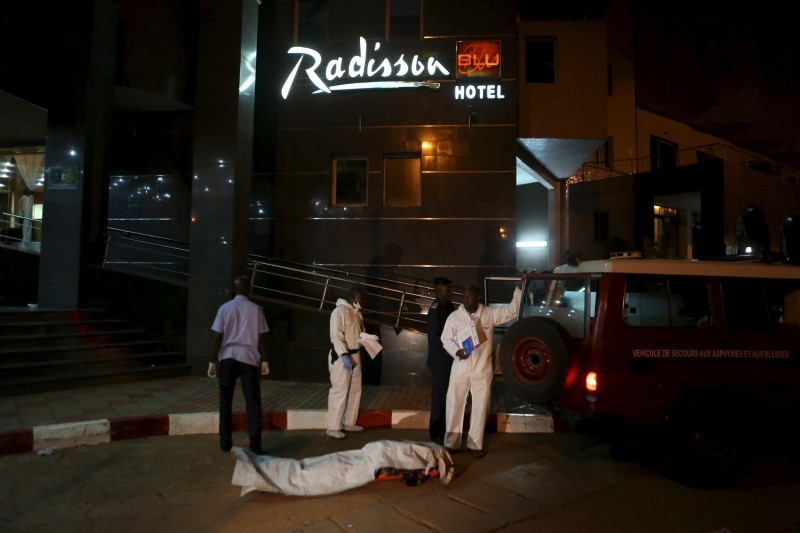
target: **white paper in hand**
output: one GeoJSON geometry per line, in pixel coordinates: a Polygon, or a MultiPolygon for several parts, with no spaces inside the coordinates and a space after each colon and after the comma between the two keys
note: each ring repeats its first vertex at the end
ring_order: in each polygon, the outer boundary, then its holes
{"type": "Polygon", "coordinates": [[[362,332],[359,339],[359,344],[363,346],[367,351],[371,358],[373,359],[379,354],[382,349],[379,339],[376,335],[373,335],[362,332]]]}

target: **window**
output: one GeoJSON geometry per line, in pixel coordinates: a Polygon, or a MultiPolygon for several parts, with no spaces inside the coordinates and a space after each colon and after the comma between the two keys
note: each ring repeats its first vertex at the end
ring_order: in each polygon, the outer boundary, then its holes
{"type": "Polygon", "coordinates": [[[680,256],[679,227],[679,211],[676,209],[662,206],[654,205],[653,209],[654,215],[654,250],[657,256],[663,258],[674,258],[680,256]]]}
{"type": "Polygon", "coordinates": [[[394,40],[409,39],[419,39],[421,34],[420,25],[420,0],[389,0],[390,8],[390,18],[388,35],[388,39],[394,40]]]}
{"type": "Polygon", "coordinates": [[[525,78],[527,83],[555,83],[556,79],[555,64],[555,39],[527,39],[525,49],[525,78]]]}
{"type": "Polygon", "coordinates": [[[744,329],[772,329],[782,327],[800,327],[800,282],[796,280],[759,280],[730,278],[721,281],[726,324],[729,328],[744,329]]]}
{"type": "MultiPolygon", "coordinates": [[[[529,278],[526,282],[522,306],[522,317],[540,317],[557,322],[564,330],[570,338],[579,339],[584,338],[586,333],[586,326],[587,284],[589,280],[585,277],[570,276],[569,278],[545,279],[529,278]]],[[[590,311],[590,316],[594,317],[594,310],[596,299],[597,284],[592,280],[589,305],[590,311]]]]}
{"type": "Polygon", "coordinates": [[[384,193],[383,204],[387,207],[417,207],[421,205],[421,153],[410,153],[384,154],[384,193]]]}
{"type": "Polygon", "coordinates": [[[623,315],[623,321],[626,325],[642,327],[671,327],[676,328],[693,327],[706,327],[711,325],[711,311],[708,285],[705,279],[682,276],[667,277],[661,276],[634,276],[629,277],[627,281],[625,305],[623,315]]]}
{"type": "Polygon", "coordinates": [[[678,144],[652,135],[650,137],[650,149],[651,171],[656,171],[675,168],[677,166],[678,144]]]}
{"type": "Polygon", "coordinates": [[[354,156],[334,156],[332,163],[332,206],[351,207],[367,206],[367,200],[368,159],[364,154],[354,156]]]}

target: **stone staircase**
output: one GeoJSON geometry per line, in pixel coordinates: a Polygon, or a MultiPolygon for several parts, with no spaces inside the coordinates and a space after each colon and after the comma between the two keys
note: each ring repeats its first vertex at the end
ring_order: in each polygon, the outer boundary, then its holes
{"type": "Polygon", "coordinates": [[[191,367],[186,362],[185,354],[165,349],[162,342],[152,339],[147,331],[133,327],[127,321],[111,317],[104,310],[30,310],[29,309],[0,309],[0,396],[19,395],[88,386],[189,375],[191,367]]]}

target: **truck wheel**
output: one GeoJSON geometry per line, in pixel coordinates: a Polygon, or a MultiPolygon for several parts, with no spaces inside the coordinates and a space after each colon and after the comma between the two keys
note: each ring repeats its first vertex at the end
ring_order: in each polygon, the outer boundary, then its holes
{"type": "Polygon", "coordinates": [[[561,332],[553,324],[538,318],[526,318],[515,323],[507,331],[502,341],[500,355],[504,379],[515,393],[522,398],[534,403],[548,402],[562,389],[567,372],[568,362],[566,345],[561,332]]]}

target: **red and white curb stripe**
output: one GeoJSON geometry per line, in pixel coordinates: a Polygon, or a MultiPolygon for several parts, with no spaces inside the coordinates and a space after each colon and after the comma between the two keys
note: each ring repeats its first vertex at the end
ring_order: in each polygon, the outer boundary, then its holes
{"type": "MultiPolygon", "coordinates": [[[[0,455],[5,455],[58,448],[65,448],[83,445],[102,444],[128,439],[161,436],[204,434],[216,434],[218,430],[219,413],[191,413],[183,414],[140,416],[45,425],[16,430],[0,431],[0,455]]],[[[490,415],[487,421],[487,432],[510,433],[552,433],[554,429],[553,417],[548,414],[509,414],[499,413],[490,415]]],[[[404,411],[362,410],[359,414],[358,423],[368,428],[417,429],[428,429],[429,411],[404,411]]],[[[327,410],[288,410],[263,413],[263,429],[303,430],[326,429],[327,410]]],[[[246,430],[246,413],[236,411],[233,422],[234,431],[246,430]]]]}

